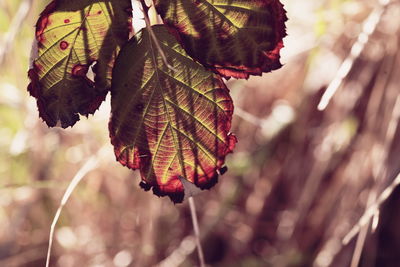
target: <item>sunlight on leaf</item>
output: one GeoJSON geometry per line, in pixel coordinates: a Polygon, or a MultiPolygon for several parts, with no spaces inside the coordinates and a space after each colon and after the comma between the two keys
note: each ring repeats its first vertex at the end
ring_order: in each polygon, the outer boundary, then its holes
{"type": "Polygon", "coordinates": [[[182,0],[155,0],[156,8],[171,32],[183,46],[188,54],[203,65],[225,77],[247,78],[251,75],[258,75],[281,67],[279,52],[283,45],[282,38],[286,35],[284,22],[287,20],[283,6],[278,0],[198,0],[194,1],[182,0]]]}
{"type": "Polygon", "coordinates": [[[152,187],[154,193],[160,196],[168,195],[174,202],[181,202],[184,196],[184,187],[180,179],[185,179],[202,189],[208,189],[217,182],[219,169],[223,166],[226,154],[233,150],[237,138],[229,133],[233,110],[233,105],[228,90],[218,75],[206,70],[188,56],[180,45],[164,26],[153,26],[153,30],[157,37],[169,63],[177,72],[166,66],[148,31],[144,29],[123,48],[118,57],[113,71],[112,96],[112,117],[109,125],[111,141],[114,146],[117,160],[127,167],[140,170],[142,177],[142,187],[148,190],[152,187]]]}
{"type": "Polygon", "coordinates": [[[111,82],[111,74],[114,61],[122,45],[128,40],[129,28],[131,16],[131,2],[127,0],[82,1],[78,0],[52,1],[41,14],[36,26],[36,41],[32,49],[33,60],[28,75],[31,80],[28,90],[32,96],[36,97],[40,117],[51,127],[59,124],[64,128],[74,125],[79,119],[79,114],[84,115],[93,114],[98,108],[108,92],[111,82]],[[93,66],[94,80],[87,74],[93,66]]]}

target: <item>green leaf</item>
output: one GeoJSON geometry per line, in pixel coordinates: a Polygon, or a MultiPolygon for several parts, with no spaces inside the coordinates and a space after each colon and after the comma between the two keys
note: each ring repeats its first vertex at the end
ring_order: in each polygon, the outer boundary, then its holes
{"type": "Polygon", "coordinates": [[[143,182],[141,184],[147,191],[153,186],[153,192],[160,196],[168,195],[175,203],[183,200],[184,187],[180,179],[184,179],[203,189],[209,188],[217,182],[218,170],[223,166],[225,157],[233,149],[236,139],[230,132],[233,106],[228,90],[218,75],[206,70],[188,56],[174,37],[170,35],[164,26],[159,25],[152,28],[171,67],[166,66],[147,29],[143,29],[136,37],[131,39],[121,51],[114,66],[111,94],[112,115],[109,126],[111,141],[114,146],[117,160],[127,167],[140,170],[143,182]]]}
{"type": "Polygon", "coordinates": [[[64,128],[74,125],[79,119],[79,114],[84,115],[93,114],[104,99],[110,87],[113,63],[122,45],[128,40],[131,15],[131,0],[70,0],[68,1],[52,1],[41,14],[36,26],[36,42],[32,49],[33,60],[31,68],[28,73],[31,82],[28,88],[31,95],[37,98],[39,114],[50,127],[60,124],[64,128]],[[93,81],[86,75],[92,65],[95,76],[93,81]]]}
{"type": "Polygon", "coordinates": [[[174,34],[190,56],[210,69],[226,77],[247,78],[251,75],[258,75],[281,67],[279,52],[283,45],[282,38],[286,35],[284,23],[287,19],[282,4],[277,0],[155,0],[156,9],[161,16],[164,22],[169,28],[170,32],[174,34]]]}

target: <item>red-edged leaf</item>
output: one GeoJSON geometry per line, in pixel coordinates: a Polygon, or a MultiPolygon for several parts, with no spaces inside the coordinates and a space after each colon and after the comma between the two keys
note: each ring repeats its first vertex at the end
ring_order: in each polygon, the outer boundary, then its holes
{"type": "Polygon", "coordinates": [[[258,75],[281,67],[279,52],[283,45],[282,38],[286,35],[284,22],[287,20],[283,6],[278,0],[155,0],[156,9],[171,32],[183,46],[189,55],[210,69],[226,77],[247,78],[251,75],[258,75]]]}
{"type": "Polygon", "coordinates": [[[39,114],[50,127],[54,126],[60,123],[63,128],[74,125],[79,119],[79,114],[84,115],[93,114],[104,99],[111,84],[111,74],[114,61],[121,46],[128,40],[131,11],[131,0],[70,0],[68,1],[52,1],[41,14],[36,26],[36,42],[32,49],[33,60],[31,68],[28,73],[31,82],[28,87],[30,94],[37,98],[39,114]],[[87,72],[92,64],[95,77],[93,82],[87,76],[87,72]]]}
{"type": "Polygon", "coordinates": [[[209,188],[217,182],[218,171],[223,165],[225,157],[233,148],[237,138],[229,134],[233,109],[233,105],[228,90],[218,75],[206,70],[188,56],[174,37],[170,35],[164,26],[154,26],[153,30],[168,61],[175,71],[165,65],[159,51],[145,28],[122,49],[117,59],[113,72],[112,89],[112,117],[109,125],[111,141],[114,146],[117,160],[127,167],[140,170],[142,178],[142,187],[148,190],[153,186],[153,192],[160,196],[168,195],[174,202],[181,202],[184,195],[184,186],[180,179],[185,179],[202,189],[209,188]]]}

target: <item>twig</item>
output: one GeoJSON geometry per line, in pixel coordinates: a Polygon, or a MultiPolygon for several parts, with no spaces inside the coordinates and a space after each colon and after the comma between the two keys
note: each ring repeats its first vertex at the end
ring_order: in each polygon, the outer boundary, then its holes
{"type": "MultiPolygon", "coordinates": [[[[369,220],[368,223],[362,227],[360,228],[360,232],[358,236],[352,257],[351,263],[350,267],[357,267],[359,264],[366,239],[368,232],[369,224],[369,220]]],[[[376,195],[374,191],[370,191],[368,199],[367,206],[368,206],[375,201],[376,195]]]]}
{"type": "Polygon", "coordinates": [[[204,253],[203,252],[200,240],[200,234],[197,216],[196,211],[196,209],[193,197],[188,197],[192,220],[194,230],[196,245],[199,259],[200,263],[200,267],[205,267],[204,253]]]}
{"type": "Polygon", "coordinates": [[[98,155],[95,155],[90,158],[87,161],[79,170],[73,178],[67,188],[64,194],[60,204],[53,219],[50,230],[48,248],[46,260],[46,267],[49,267],[51,254],[52,245],[54,237],[54,231],[62,210],[69,198],[73,191],[86,174],[97,167],[99,160],[98,155]]]}
{"type": "MultiPolygon", "coordinates": [[[[178,247],[164,259],[154,266],[161,267],[180,266],[186,259],[196,248],[196,243],[195,236],[189,235],[182,239],[178,247]]],[[[226,203],[219,208],[218,215],[211,220],[209,220],[203,225],[201,235],[201,239],[208,235],[219,223],[225,217],[229,210],[226,205],[228,203],[234,203],[236,194],[221,200],[221,203],[226,203]]],[[[237,187],[233,190],[233,191],[237,191],[237,187]]]]}
{"type": "Polygon", "coordinates": [[[390,0],[379,0],[380,6],[373,11],[368,17],[363,24],[362,32],[359,35],[357,40],[352,47],[349,55],[344,61],[341,65],[334,78],[330,83],[323,95],[318,105],[318,110],[322,111],[326,108],[330,101],[341,85],[343,81],[347,76],[351,70],[356,59],[360,56],[368,42],[370,36],[375,30],[378,24],[381,20],[383,14],[386,8],[390,2],[390,0]]]}
{"type": "Polygon", "coordinates": [[[367,208],[365,212],[359,220],[352,228],[344,238],[343,238],[342,242],[345,246],[346,245],[359,233],[363,226],[367,225],[372,217],[375,215],[379,208],[382,203],[391,195],[393,191],[400,183],[400,173],[399,173],[392,183],[384,190],[378,198],[377,201],[367,208]]]}

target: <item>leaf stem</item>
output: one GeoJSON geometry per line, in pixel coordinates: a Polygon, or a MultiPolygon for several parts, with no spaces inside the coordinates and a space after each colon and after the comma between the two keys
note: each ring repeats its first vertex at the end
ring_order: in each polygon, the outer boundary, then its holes
{"type": "Polygon", "coordinates": [[[50,229],[49,239],[46,260],[46,267],[49,267],[52,247],[54,236],[55,227],[57,223],[63,208],[67,202],[72,193],[81,180],[85,177],[87,173],[94,169],[98,166],[99,160],[98,155],[94,155],[86,161],[86,162],[79,170],[73,178],[67,188],[63,196],[60,204],[53,219],[50,229]]]}
{"type": "Polygon", "coordinates": [[[146,27],[151,37],[155,44],[157,49],[159,52],[162,59],[164,63],[170,70],[175,71],[176,71],[176,69],[168,63],[167,58],[163,50],[162,49],[158,40],[152,29],[150,19],[148,14],[149,12],[150,7],[146,5],[145,0],[140,0],[143,10],[144,18],[146,25],[146,27]]]}
{"type": "Polygon", "coordinates": [[[192,196],[188,198],[191,214],[194,231],[196,244],[198,255],[200,263],[200,267],[205,267],[205,264],[204,255],[200,240],[200,234],[198,222],[198,218],[197,217],[195,203],[193,198],[192,196]]]}

